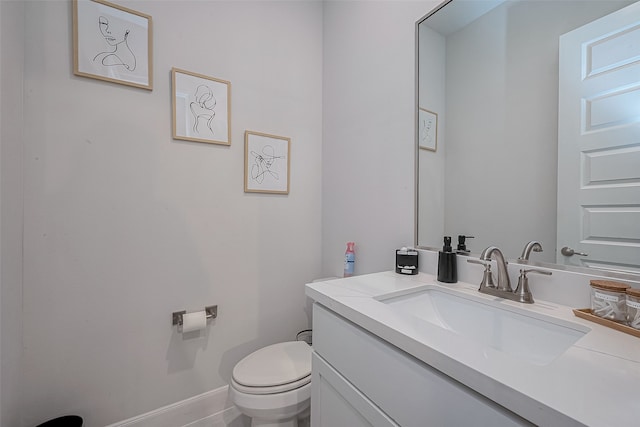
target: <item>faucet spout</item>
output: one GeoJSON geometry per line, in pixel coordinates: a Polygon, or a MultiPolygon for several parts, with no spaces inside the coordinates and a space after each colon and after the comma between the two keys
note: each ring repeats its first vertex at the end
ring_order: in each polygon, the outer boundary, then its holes
{"type": "MultiPolygon", "coordinates": [[[[520,270],[521,273],[518,281],[518,285],[515,291],[511,288],[506,261],[501,251],[495,246],[489,246],[481,252],[479,260],[470,259],[466,262],[480,264],[485,266],[485,270],[482,281],[478,290],[479,292],[523,303],[533,303],[534,299],[529,288],[528,282],[527,273],[534,273],[550,275],[551,272],[535,269],[520,270]],[[490,269],[492,260],[496,261],[498,269],[497,285],[493,286],[492,274],[490,269]]],[[[539,242],[533,241],[527,245],[527,256],[531,250],[536,251],[536,247],[542,248],[539,242]]]]}
{"type": "Polygon", "coordinates": [[[530,256],[531,252],[541,252],[543,251],[541,243],[537,241],[529,241],[525,246],[523,250],[522,254],[519,258],[519,260],[526,261],[528,261],[530,256]]]}
{"type": "Polygon", "coordinates": [[[498,247],[494,246],[490,246],[483,250],[480,256],[480,260],[489,261],[495,258],[497,265],[498,274],[497,275],[497,281],[496,286],[497,290],[502,291],[513,292],[513,289],[511,288],[510,281],[507,268],[507,264],[501,251],[498,247]]]}

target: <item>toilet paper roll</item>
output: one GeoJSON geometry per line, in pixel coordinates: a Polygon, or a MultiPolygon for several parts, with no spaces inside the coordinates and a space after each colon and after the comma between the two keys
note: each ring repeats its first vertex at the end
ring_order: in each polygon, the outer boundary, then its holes
{"type": "Polygon", "coordinates": [[[182,332],[184,333],[204,329],[206,326],[206,312],[203,310],[197,312],[187,313],[183,315],[183,321],[182,332]]]}

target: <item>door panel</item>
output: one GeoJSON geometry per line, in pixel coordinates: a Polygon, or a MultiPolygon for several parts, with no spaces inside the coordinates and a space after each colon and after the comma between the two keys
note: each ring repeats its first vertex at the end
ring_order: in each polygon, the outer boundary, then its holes
{"type": "Polygon", "coordinates": [[[558,224],[557,263],[636,272],[640,271],[640,3],[636,3],[566,34],[560,38],[560,56],[558,178],[558,224]],[[589,256],[563,256],[559,251],[565,246],[589,256]]]}

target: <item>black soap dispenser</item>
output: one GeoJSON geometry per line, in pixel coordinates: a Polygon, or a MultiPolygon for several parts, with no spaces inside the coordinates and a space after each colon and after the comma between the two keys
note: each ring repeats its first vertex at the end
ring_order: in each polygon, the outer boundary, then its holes
{"type": "Polygon", "coordinates": [[[439,252],[438,265],[437,279],[439,282],[450,283],[457,283],[457,260],[456,253],[452,251],[451,240],[451,236],[445,236],[443,250],[439,252]]]}
{"type": "Polygon", "coordinates": [[[458,235],[458,237],[457,254],[462,255],[469,255],[470,251],[467,249],[466,244],[466,239],[470,239],[475,237],[474,236],[458,235]]]}

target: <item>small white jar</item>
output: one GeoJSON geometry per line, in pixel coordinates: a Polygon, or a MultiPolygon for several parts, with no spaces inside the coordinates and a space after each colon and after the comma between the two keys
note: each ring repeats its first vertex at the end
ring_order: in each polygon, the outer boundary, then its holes
{"type": "Polygon", "coordinates": [[[627,318],[628,325],[636,329],[640,329],[640,289],[634,288],[627,288],[626,291],[627,318]]]}
{"type": "Polygon", "coordinates": [[[607,319],[619,322],[627,322],[626,297],[626,290],[631,286],[618,282],[603,280],[590,280],[591,290],[591,310],[594,315],[607,319]]]}

